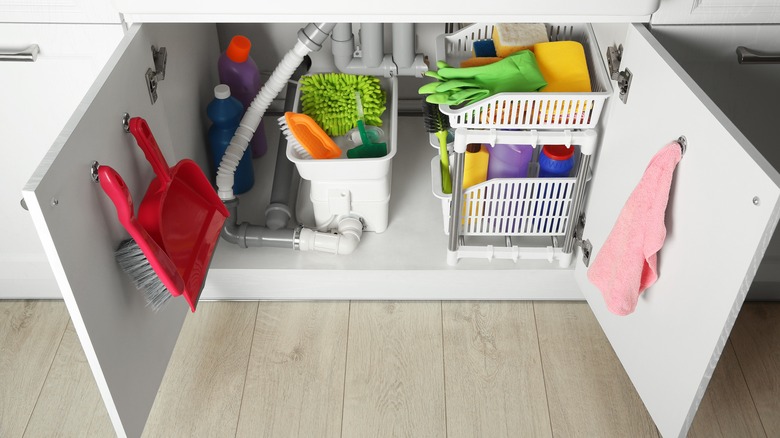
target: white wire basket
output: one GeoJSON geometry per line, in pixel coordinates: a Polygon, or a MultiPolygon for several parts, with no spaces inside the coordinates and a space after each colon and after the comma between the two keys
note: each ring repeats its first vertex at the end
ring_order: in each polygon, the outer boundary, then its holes
{"type": "MultiPolygon", "coordinates": [[[[606,100],[612,93],[612,87],[591,26],[585,23],[574,24],[546,24],[549,41],[578,41],[584,46],[591,82],[591,92],[550,93],[536,92],[500,93],[469,105],[458,107],[440,105],[441,111],[448,116],[451,127],[463,127],[479,129],[575,129],[593,128],[597,125],[606,100]]],[[[464,60],[473,56],[472,51],[473,41],[492,38],[493,23],[477,23],[454,33],[439,35],[436,40],[436,58],[456,67],[464,60]]]]}
{"type": "MultiPolygon", "coordinates": [[[[574,195],[576,178],[572,177],[556,178],[520,178],[492,179],[463,190],[463,206],[461,212],[461,227],[460,234],[466,236],[562,236],[566,234],[574,195]]],[[[441,169],[438,155],[431,160],[432,190],[434,195],[441,200],[444,230],[445,234],[449,234],[450,210],[451,195],[443,193],[441,187],[441,169]]]]}

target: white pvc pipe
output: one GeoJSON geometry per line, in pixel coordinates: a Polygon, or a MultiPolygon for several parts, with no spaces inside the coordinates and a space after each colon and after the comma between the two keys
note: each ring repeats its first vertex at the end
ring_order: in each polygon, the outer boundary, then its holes
{"type": "Polygon", "coordinates": [[[356,217],[348,216],[341,219],[338,224],[337,233],[324,233],[305,228],[301,230],[299,248],[302,251],[316,251],[328,253],[336,255],[344,255],[351,254],[357,247],[360,241],[362,235],[363,223],[356,217]]]}
{"type": "Polygon", "coordinates": [[[414,23],[392,23],[392,50],[393,60],[399,69],[403,69],[411,67],[415,59],[415,30],[414,23]]]}
{"type": "Polygon", "coordinates": [[[365,67],[376,67],[380,65],[384,57],[384,32],[383,23],[362,23],[360,30],[360,42],[363,61],[365,67]]]}
{"type": "Polygon", "coordinates": [[[218,190],[218,194],[222,200],[229,200],[234,198],[233,187],[235,170],[263,116],[273,100],[280,92],[304,58],[311,50],[299,40],[293,49],[286,54],[269,79],[252,102],[242,118],[238,127],[222,159],[217,172],[216,182],[218,190]]]}

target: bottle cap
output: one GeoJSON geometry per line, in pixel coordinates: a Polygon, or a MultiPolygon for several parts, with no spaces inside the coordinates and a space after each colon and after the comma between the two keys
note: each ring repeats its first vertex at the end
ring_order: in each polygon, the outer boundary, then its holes
{"type": "Polygon", "coordinates": [[[241,63],[245,62],[248,58],[251,47],[251,42],[247,37],[240,35],[236,35],[231,40],[226,52],[227,57],[234,62],[241,63]]]}
{"type": "Polygon", "coordinates": [[[230,89],[228,85],[224,84],[218,84],[214,89],[214,94],[217,99],[226,99],[230,97],[231,95],[230,89]]]}
{"type": "Polygon", "coordinates": [[[476,153],[481,151],[482,145],[478,143],[469,143],[471,144],[467,144],[466,151],[470,153],[476,153]]]}
{"type": "Polygon", "coordinates": [[[544,145],[542,150],[545,156],[553,160],[563,161],[571,158],[574,154],[574,146],[568,147],[564,145],[544,145]]]}

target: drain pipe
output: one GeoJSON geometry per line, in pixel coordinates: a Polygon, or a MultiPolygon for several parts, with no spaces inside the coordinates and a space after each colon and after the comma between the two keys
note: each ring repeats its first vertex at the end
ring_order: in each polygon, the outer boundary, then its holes
{"type": "Polygon", "coordinates": [[[390,55],[384,55],[383,23],[367,23],[361,24],[361,49],[355,49],[354,37],[351,23],[337,23],[331,35],[334,63],[338,70],[344,73],[361,74],[389,77],[395,73],[396,68],[390,55]]]}
{"type": "MultiPolygon", "coordinates": [[[[286,157],[287,141],[285,135],[280,135],[278,145],[270,202],[265,212],[266,226],[273,231],[286,228],[293,215],[288,204],[290,196],[294,170],[294,164],[286,157]]],[[[292,83],[298,81],[311,67],[312,62],[310,57],[306,56],[302,62],[292,75],[285,94],[284,112],[293,111],[296,88],[292,83]]]]}
{"type": "Polygon", "coordinates": [[[360,218],[354,215],[344,216],[338,220],[335,233],[315,231],[301,226],[293,230],[272,230],[266,227],[237,222],[238,197],[224,202],[229,214],[221,233],[223,239],[244,248],[255,247],[265,247],[284,248],[303,251],[315,251],[338,255],[347,255],[353,253],[360,242],[364,226],[360,218]]]}
{"type": "MultiPolygon", "coordinates": [[[[217,181],[220,194],[229,214],[221,232],[221,238],[242,248],[255,247],[266,247],[285,248],[303,251],[316,251],[344,255],[352,253],[359,244],[364,226],[360,218],[351,214],[338,219],[335,233],[321,232],[299,227],[294,230],[283,229],[289,221],[291,214],[286,202],[289,197],[293,169],[286,159],[286,142],[280,141],[272,194],[272,202],[265,213],[276,229],[244,222],[239,224],[237,219],[239,199],[232,194],[232,185],[235,167],[225,166],[224,179],[217,181]],[[279,156],[285,162],[279,167],[279,156]]],[[[299,33],[299,42],[296,46],[295,53],[289,52],[271,76],[275,80],[270,94],[267,89],[268,83],[254,100],[252,104],[261,103],[255,110],[252,120],[245,126],[243,118],[241,128],[245,128],[253,134],[268,105],[270,96],[278,94],[282,87],[281,77],[300,77],[310,67],[310,60],[306,61],[303,41],[306,41],[307,33],[302,29],[299,33]],[[298,64],[292,65],[298,57],[298,64]]],[[[324,23],[315,26],[310,24],[305,30],[313,29],[321,35],[327,34],[332,25],[324,23]]],[[[295,89],[288,86],[285,102],[285,110],[291,109],[294,101],[295,89]]],[[[238,130],[231,144],[239,138],[236,145],[241,150],[245,150],[248,141],[246,135],[239,135],[238,130]]],[[[222,165],[227,161],[224,157],[222,165]]]]}

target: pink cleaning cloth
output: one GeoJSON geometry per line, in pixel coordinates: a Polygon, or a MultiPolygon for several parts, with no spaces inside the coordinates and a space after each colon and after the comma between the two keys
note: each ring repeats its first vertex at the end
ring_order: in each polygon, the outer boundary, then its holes
{"type": "Polygon", "coordinates": [[[677,142],[673,142],[658,152],[649,163],[642,178],[626,202],[613,228],[588,271],[588,278],[602,293],[608,309],[615,314],[624,316],[634,312],[640,294],[657,280],[657,254],[662,248],[666,235],[665,214],[674,171],[681,158],[681,147],[677,142]]]}

